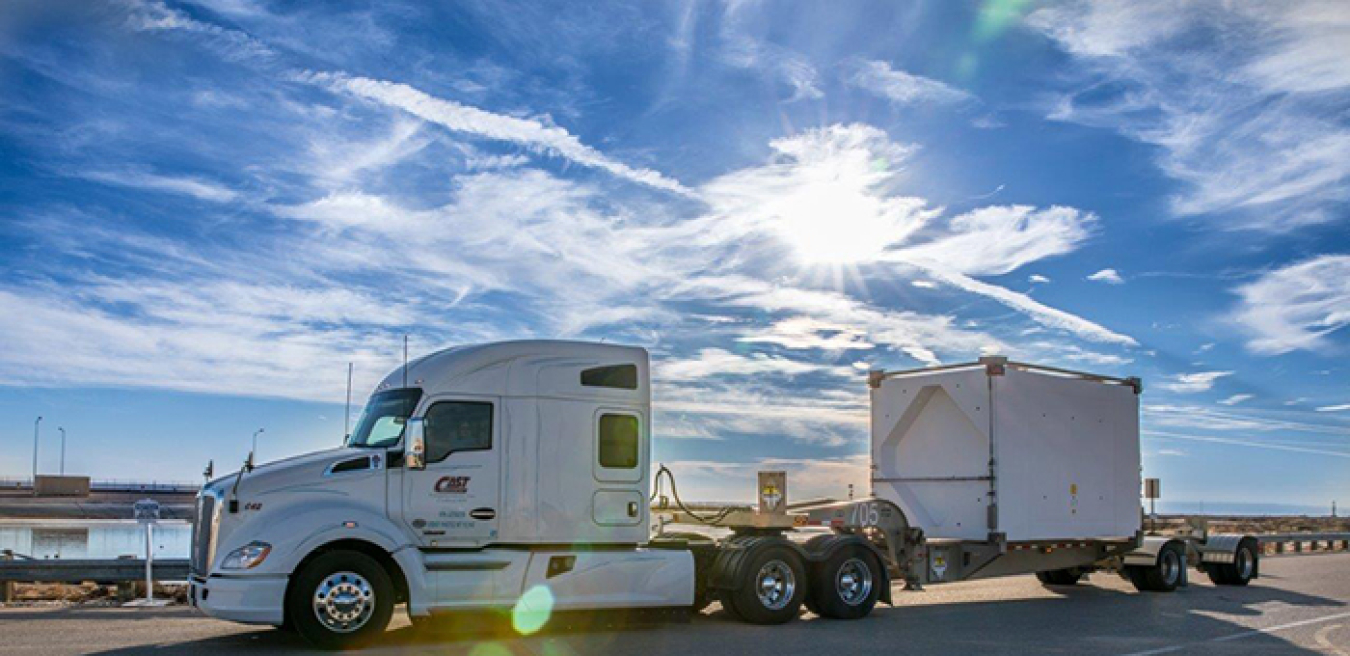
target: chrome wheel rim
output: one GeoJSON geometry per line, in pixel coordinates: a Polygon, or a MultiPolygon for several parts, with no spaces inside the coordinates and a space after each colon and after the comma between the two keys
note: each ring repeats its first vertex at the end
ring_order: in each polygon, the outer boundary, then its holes
{"type": "Polygon", "coordinates": [[[836,576],[836,588],[839,599],[849,606],[856,606],[864,602],[869,596],[873,585],[872,572],[865,562],[857,558],[850,558],[839,569],[836,576]]]}
{"type": "Polygon", "coordinates": [[[1165,582],[1170,585],[1176,582],[1179,575],[1180,569],[1177,555],[1174,551],[1168,550],[1163,556],[1161,564],[1162,570],[1162,575],[1165,582]]]}
{"type": "Polygon", "coordinates": [[[1250,579],[1254,568],[1254,559],[1250,551],[1246,549],[1239,549],[1237,553],[1237,569],[1240,579],[1250,579]]]}
{"type": "Polygon", "coordinates": [[[787,606],[792,600],[795,590],[795,576],[790,566],[782,560],[771,560],[763,565],[756,576],[756,592],[761,605],[770,610],[779,610],[787,606]]]}
{"type": "Polygon", "coordinates": [[[350,572],[338,572],[328,576],[317,586],[313,599],[314,612],[321,624],[331,631],[345,633],[357,631],[367,623],[373,614],[375,606],[375,595],[372,587],[368,581],[358,574],[350,572]]]}

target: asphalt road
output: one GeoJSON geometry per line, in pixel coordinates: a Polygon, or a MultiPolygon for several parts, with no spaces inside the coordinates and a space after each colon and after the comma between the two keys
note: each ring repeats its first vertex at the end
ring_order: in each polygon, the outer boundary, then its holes
{"type": "MultiPolygon", "coordinates": [[[[727,618],[716,605],[688,623],[646,620],[615,627],[561,627],[528,637],[514,637],[508,624],[477,618],[440,624],[433,633],[414,632],[400,616],[381,645],[368,653],[466,653],[472,656],[606,654],[709,656],[716,654],[860,654],[890,651],[917,654],[1084,653],[1140,656],[1156,654],[1328,654],[1350,656],[1350,553],[1266,558],[1260,579],[1247,588],[1216,588],[1202,575],[1192,577],[1192,586],[1171,594],[1137,593],[1129,584],[1112,575],[1097,574],[1085,585],[1048,590],[1030,576],[938,586],[918,593],[896,591],[897,608],[880,607],[867,619],[851,622],[821,620],[807,613],[795,623],[774,627],[747,626],[727,618]]],[[[298,638],[279,630],[238,625],[202,618],[186,607],[163,609],[0,609],[0,654],[154,654],[200,652],[262,654],[306,652],[306,645],[298,638]]],[[[572,624],[585,624],[587,618],[572,618],[572,624]]]]}

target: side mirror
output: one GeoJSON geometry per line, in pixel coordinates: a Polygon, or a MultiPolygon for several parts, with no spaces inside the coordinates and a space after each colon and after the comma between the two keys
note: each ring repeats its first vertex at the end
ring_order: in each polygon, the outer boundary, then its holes
{"type": "Polygon", "coordinates": [[[407,421],[405,429],[405,447],[404,460],[406,468],[412,470],[424,470],[426,465],[425,456],[424,420],[420,418],[412,418],[407,421]]]}

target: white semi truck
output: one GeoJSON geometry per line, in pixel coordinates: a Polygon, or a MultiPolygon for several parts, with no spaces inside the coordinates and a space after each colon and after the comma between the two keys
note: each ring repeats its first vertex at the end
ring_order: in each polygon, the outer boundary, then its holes
{"type": "Polygon", "coordinates": [[[650,465],[651,401],[648,352],[640,348],[562,341],[520,341],[447,349],[408,363],[380,383],[343,447],[252,467],[210,482],[199,493],[191,556],[190,602],[207,614],[232,621],[289,626],[320,647],[343,648],[366,644],[382,634],[400,602],[417,625],[437,614],[471,610],[598,611],[635,608],[699,610],[713,601],[749,623],[772,624],[792,620],[803,605],[824,618],[866,617],[878,600],[890,602],[893,579],[915,589],[928,584],[1034,572],[1048,585],[1069,585],[1094,570],[1120,573],[1141,590],[1168,591],[1185,584],[1188,564],[1204,571],[1217,583],[1243,585],[1257,576],[1257,542],[1249,536],[1146,535],[1141,529],[1138,411],[1139,382],[984,358],[974,364],[871,375],[873,496],[857,500],[789,505],[783,473],[760,473],[759,507],[694,511],[679,499],[670,470],[659,469],[655,495],[650,465]],[[717,527],[713,534],[666,529],[681,524],[717,527]]]}

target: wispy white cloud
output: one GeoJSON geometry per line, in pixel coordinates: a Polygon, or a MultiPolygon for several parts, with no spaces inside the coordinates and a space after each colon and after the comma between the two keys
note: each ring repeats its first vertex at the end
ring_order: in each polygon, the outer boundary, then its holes
{"type": "Polygon", "coordinates": [[[1103,282],[1109,284],[1116,285],[1123,284],[1124,280],[1115,269],[1106,268],[1098,271],[1085,278],[1090,281],[1103,282]]]}
{"type": "Polygon", "coordinates": [[[1234,394],[1218,402],[1222,405],[1231,406],[1238,405],[1255,397],[1251,394],[1234,394]]]}
{"type": "Polygon", "coordinates": [[[1217,224],[1223,227],[1278,231],[1334,219],[1327,206],[1350,197],[1350,128],[1332,108],[1350,92],[1350,78],[1342,64],[1350,53],[1350,12],[1337,0],[1222,4],[1199,2],[1082,0],[1049,6],[1033,13],[1027,21],[1080,60],[1084,83],[1050,111],[1051,118],[1110,128],[1160,148],[1159,166],[1169,175],[1184,182],[1188,188],[1173,200],[1173,210],[1183,215],[1235,212],[1217,224]]]}
{"type": "Polygon", "coordinates": [[[823,98],[824,94],[820,87],[820,75],[814,64],[802,54],[755,34],[755,28],[763,23],[748,15],[753,8],[752,3],[731,2],[726,4],[719,34],[721,45],[720,53],[722,61],[738,68],[760,71],[773,80],[791,89],[787,102],[823,98]]]}
{"type": "Polygon", "coordinates": [[[74,174],[78,177],[106,184],[146,190],[190,196],[202,200],[222,203],[237,200],[239,193],[221,184],[196,178],[176,176],[166,176],[134,171],[86,171],[74,174]]]}
{"type": "Polygon", "coordinates": [[[774,322],[762,332],[737,338],[740,342],[774,344],[789,349],[819,349],[827,351],[866,350],[874,348],[874,344],[869,342],[864,331],[857,327],[814,318],[807,316],[797,316],[774,322]]]}
{"type": "Polygon", "coordinates": [[[1184,427],[1204,430],[1258,432],[1269,433],[1294,432],[1343,437],[1350,437],[1350,426],[1301,420],[1307,414],[1294,411],[1262,412],[1241,409],[1223,410],[1211,406],[1193,405],[1150,404],[1143,407],[1143,416],[1147,421],[1158,425],[1184,427]]]}
{"type": "Polygon", "coordinates": [[[1064,331],[1087,340],[1136,347],[1138,343],[1134,338],[1111,330],[1097,323],[1041,303],[1024,294],[978,280],[962,274],[936,269],[927,269],[930,274],[957,288],[986,297],[1025,314],[1038,323],[1050,328],[1064,331]]]}
{"type": "Polygon", "coordinates": [[[1262,354],[1279,354],[1297,350],[1320,350],[1329,346],[1329,336],[1350,325],[1350,255],[1322,255],[1271,271],[1252,282],[1238,287],[1235,291],[1241,300],[1232,317],[1252,336],[1246,344],[1249,350],[1262,354]]]}
{"type": "Polygon", "coordinates": [[[654,370],[656,380],[693,381],[711,377],[773,375],[791,376],[822,372],[842,373],[846,376],[853,376],[854,372],[845,367],[830,367],[762,353],[754,353],[747,355],[737,354],[723,349],[710,347],[699,350],[696,356],[689,358],[673,358],[662,361],[654,370]]]}
{"type": "Polygon", "coordinates": [[[868,91],[896,105],[916,105],[927,104],[948,105],[972,102],[976,99],[970,93],[933,79],[911,74],[892,67],[888,62],[872,60],[850,60],[844,67],[845,79],[849,84],[868,91]]]}
{"type": "Polygon", "coordinates": [[[926,268],[940,267],[952,272],[969,275],[999,275],[1011,272],[1029,263],[1071,252],[1088,238],[1097,216],[1073,208],[1057,206],[1041,209],[1023,205],[985,207],[954,217],[944,226],[940,235],[926,242],[897,248],[886,254],[889,259],[923,264],[926,268]]]}
{"type": "MultiPolygon", "coordinates": [[[[693,278],[677,285],[671,291],[671,299],[700,299],[725,307],[753,309],[813,320],[813,330],[826,322],[843,330],[866,335],[869,343],[896,349],[925,364],[940,364],[939,351],[966,355],[1003,349],[1001,343],[994,337],[960,328],[952,316],[931,315],[873,307],[838,292],[777,286],[757,279],[739,276],[706,277],[693,278]]],[[[753,340],[796,343],[802,336],[750,328],[741,335],[753,340]]],[[[799,320],[793,327],[799,329],[809,324],[799,320]]]]}
{"type": "Polygon", "coordinates": [[[1336,405],[1323,406],[1316,408],[1316,412],[1341,412],[1350,411],[1350,404],[1342,404],[1336,405]]]}
{"type": "Polygon", "coordinates": [[[1224,445],[1267,450],[1298,453],[1345,458],[1350,458],[1350,451],[1330,448],[1319,448],[1293,445],[1270,441],[1263,441],[1216,436],[1206,436],[1182,434],[1170,432],[1151,430],[1141,431],[1146,439],[1179,440],[1195,442],[1205,442],[1224,445]]]}
{"type": "Polygon", "coordinates": [[[1202,392],[1210,390],[1218,379],[1232,375],[1233,371],[1208,371],[1180,374],[1171,377],[1170,381],[1158,384],[1158,388],[1174,392],[1186,394],[1202,392]]]}
{"type": "Polygon", "coordinates": [[[263,59],[274,57],[276,52],[263,42],[242,31],[195,19],[183,11],[171,8],[162,2],[151,0],[125,0],[121,3],[128,9],[127,24],[134,29],[144,31],[180,31],[199,35],[222,56],[230,60],[263,59]]]}
{"type": "Polygon", "coordinates": [[[1028,278],[1029,282],[1036,284],[1047,284],[1051,282],[1051,279],[1046,276],[1039,274],[1031,274],[1028,278]]]}
{"type": "Polygon", "coordinates": [[[564,158],[581,165],[599,169],[625,179],[655,188],[686,195],[693,195],[691,191],[678,182],[650,169],[635,168],[618,161],[583,143],[564,128],[535,120],[503,115],[433,96],[406,84],[329,72],[304,72],[296,75],[298,79],[393,107],[453,131],[517,144],[541,153],[564,158]]]}

